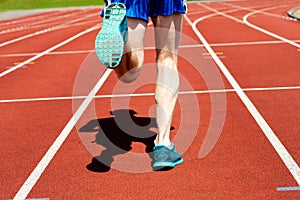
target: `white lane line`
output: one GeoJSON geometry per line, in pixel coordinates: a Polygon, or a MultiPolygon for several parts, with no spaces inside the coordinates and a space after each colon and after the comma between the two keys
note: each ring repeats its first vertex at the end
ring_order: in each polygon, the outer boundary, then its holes
{"type": "MultiPolygon", "coordinates": [[[[204,8],[208,9],[208,10],[212,11],[218,15],[220,15],[230,19],[238,23],[244,24],[243,23],[243,21],[237,18],[227,14],[224,12],[219,11],[203,4],[198,4],[204,8]]],[[[236,11],[238,11],[237,9],[236,11]]],[[[232,12],[234,12],[233,10],[232,12]]]]}
{"type": "Polygon", "coordinates": [[[56,23],[56,24],[60,22],[56,20],[60,19],[70,17],[75,15],[82,14],[89,11],[79,11],[79,12],[63,15],[55,16],[50,18],[49,16],[44,16],[43,19],[45,20],[41,20],[35,19],[33,22],[20,25],[19,25],[16,27],[12,27],[8,29],[0,31],[0,35],[3,34],[10,33],[18,31],[25,30],[32,28],[38,28],[38,26],[36,25],[43,26],[50,26],[50,24],[56,23]]]}
{"type": "MultiPolygon", "coordinates": [[[[237,46],[254,45],[260,45],[277,44],[285,44],[285,42],[276,40],[277,41],[261,41],[245,42],[240,42],[224,43],[220,43],[210,44],[210,46],[214,46],[218,47],[223,46],[237,46]]],[[[300,42],[300,40],[291,40],[294,42],[300,42]]]]}
{"type": "Polygon", "coordinates": [[[59,30],[65,28],[66,26],[66,24],[70,24],[75,22],[80,21],[89,17],[91,17],[95,15],[96,14],[91,14],[84,17],[78,18],[74,20],[68,21],[62,24],[45,29],[39,31],[26,35],[10,40],[2,43],[0,43],[0,47],[2,47],[13,43],[18,42],[22,40],[42,34],[50,32],[55,30],[59,30]]]}
{"type": "MultiPolygon", "coordinates": [[[[12,99],[4,99],[0,100],[0,103],[14,103],[23,102],[44,101],[49,101],[66,100],[83,99],[87,97],[88,96],[66,96],[62,97],[54,97],[36,98],[32,98],[12,99]]],[[[97,95],[94,97],[95,99],[108,98],[113,98],[132,97],[153,96],[154,96],[154,93],[133,93],[131,94],[117,94],[97,95]]],[[[289,86],[285,87],[277,87],[257,88],[247,88],[241,89],[246,92],[257,91],[272,91],[293,90],[299,90],[300,86],[289,86]]],[[[232,89],[224,89],[220,90],[201,90],[185,91],[181,91],[177,94],[181,95],[198,94],[219,93],[225,93],[236,92],[236,90],[232,89]]]]}
{"type": "MultiPolygon", "coordinates": [[[[199,5],[207,9],[208,10],[212,11],[218,15],[224,16],[224,17],[232,20],[238,23],[244,24],[245,23],[244,21],[239,19],[236,17],[226,14],[227,13],[232,13],[232,10],[228,11],[220,11],[216,9],[204,5],[199,3],[199,5]]],[[[257,9],[255,10],[250,8],[246,9],[249,10],[261,13],[262,14],[274,17],[279,17],[274,15],[273,15],[269,13],[265,12],[262,10],[257,10],[257,9]]],[[[238,9],[233,12],[243,10],[242,7],[236,6],[236,7],[233,8],[238,9]]],[[[264,10],[270,10],[275,8],[273,7],[269,8],[269,7],[266,9],[264,10]]],[[[282,7],[286,7],[283,5],[281,6],[276,6],[276,8],[282,7]]]]}
{"type": "MultiPolygon", "coordinates": [[[[207,50],[211,55],[216,63],[227,79],[252,116],[255,120],[275,150],[298,184],[300,185],[300,169],[298,165],[290,154],[285,147],[278,138],[266,121],[251,101],[231,74],[223,63],[218,57],[213,50],[209,45],[206,40],[197,28],[197,24],[201,21],[201,18],[190,24],[198,37],[202,42],[207,50]]],[[[186,15],[185,18],[189,18],[186,15]]],[[[189,19],[188,22],[192,22],[189,19]]]]}
{"type": "Polygon", "coordinates": [[[0,27],[2,28],[6,28],[2,26],[8,26],[20,23],[25,23],[23,22],[30,23],[27,21],[36,21],[40,20],[40,18],[46,19],[44,18],[52,17],[52,15],[56,15],[58,14],[62,15],[66,12],[62,13],[62,11],[55,11],[57,12],[47,13],[38,13],[33,15],[29,17],[23,17],[19,19],[9,19],[6,21],[5,19],[5,22],[0,22],[0,27]],[[35,15],[39,14],[38,15],[38,16],[35,15]]]}
{"type": "Polygon", "coordinates": [[[300,44],[297,44],[297,43],[278,35],[267,30],[257,26],[253,24],[248,21],[248,17],[251,17],[249,16],[262,12],[260,11],[253,11],[253,12],[246,14],[243,18],[244,23],[248,26],[259,31],[264,33],[270,36],[278,39],[289,44],[298,48],[300,48],[300,44]]]}
{"type": "MultiPolygon", "coordinates": [[[[217,47],[236,46],[241,46],[256,45],[260,45],[279,44],[285,44],[285,42],[277,40],[273,40],[275,41],[258,41],[240,42],[220,43],[210,43],[209,45],[212,47],[217,47]]],[[[76,50],[72,51],[62,51],[50,52],[46,55],[61,55],[74,54],[78,54],[91,53],[96,51],[94,50],[76,50]]],[[[0,59],[2,57],[19,57],[34,56],[38,54],[40,54],[36,52],[32,52],[34,53],[22,53],[8,54],[4,54],[0,55],[0,59]]],[[[204,45],[200,44],[193,44],[191,45],[180,45],[179,48],[195,48],[204,47],[204,45]]],[[[149,47],[151,46],[143,48],[146,50],[153,50],[156,48],[154,47],[149,47]]],[[[291,40],[294,42],[300,42],[300,40],[291,40]]],[[[300,51],[300,49],[296,50],[299,51],[300,51]]]]}
{"type": "MultiPolygon", "coordinates": [[[[56,26],[60,26],[57,24],[62,24],[59,22],[53,22],[45,24],[44,24],[33,26],[35,27],[27,27],[26,30],[33,29],[41,29],[45,27],[56,26]]],[[[73,23],[73,24],[62,25],[61,28],[64,29],[62,28],[73,27],[77,26],[86,25],[88,23],[94,23],[95,21],[95,19],[91,19],[93,20],[86,20],[82,22],[73,23]]],[[[22,31],[22,29],[15,29],[14,31],[4,32],[0,32],[0,36],[2,34],[4,34],[10,33],[18,31],[22,31]]]]}
{"type": "MultiPolygon", "coordinates": [[[[50,52],[46,55],[59,55],[76,54],[82,54],[95,52],[95,50],[75,50],[73,51],[62,51],[50,52]]],[[[40,53],[34,52],[32,53],[22,53],[10,54],[6,54],[0,55],[0,57],[21,57],[30,56],[34,56],[40,53]]]]}
{"type": "Polygon", "coordinates": [[[41,57],[58,48],[72,41],[81,36],[97,29],[101,26],[99,24],[97,25],[90,27],[92,28],[86,29],[86,30],[75,35],[60,43],[42,52],[27,60],[5,71],[1,73],[0,72],[0,77],[2,77],[10,73],[27,64],[41,57]]]}
{"type": "Polygon", "coordinates": [[[288,187],[277,187],[277,191],[300,191],[300,186],[290,186],[288,187]]]}
{"type": "MultiPolygon", "coordinates": [[[[242,21],[237,18],[230,15],[228,15],[224,12],[222,12],[204,5],[200,4],[198,4],[205,8],[214,12],[218,15],[221,15],[225,17],[235,21],[239,23],[245,24],[250,27],[254,29],[264,33],[270,36],[280,40],[284,42],[292,45],[298,48],[300,48],[300,44],[298,44],[295,42],[273,33],[262,28],[254,25],[255,24],[252,24],[247,20],[249,16],[256,14],[265,14],[266,16],[266,12],[265,11],[274,9],[280,7],[285,7],[284,5],[272,7],[270,7],[260,10],[256,10],[249,13],[244,16],[242,21]]],[[[241,7],[240,9],[242,9],[241,7]]]]}
{"type": "MultiPolygon", "coordinates": [[[[280,14],[269,13],[261,10],[260,13],[261,13],[265,15],[278,18],[286,20],[295,21],[297,21],[297,19],[292,18],[288,16],[278,15],[280,14]]],[[[222,3],[224,4],[232,7],[241,9],[242,10],[251,11],[255,12],[259,10],[255,10],[251,8],[245,7],[240,6],[229,3],[222,3]]],[[[278,6],[277,4],[276,8],[285,7],[285,5],[278,6]]],[[[272,5],[267,6],[269,7],[272,5]]],[[[274,7],[274,5],[271,6],[274,7]]]]}
{"type": "Polygon", "coordinates": [[[24,200],[32,189],[33,187],[39,179],[42,174],[49,164],[66,139],[75,125],[86,109],[98,91],[109,76],[113,70],[107,69],[103,75],[91,91],[69,121],[57,138],[46,153],[32,172],[22,186],[15,196],[13,200],[24,200]]]}

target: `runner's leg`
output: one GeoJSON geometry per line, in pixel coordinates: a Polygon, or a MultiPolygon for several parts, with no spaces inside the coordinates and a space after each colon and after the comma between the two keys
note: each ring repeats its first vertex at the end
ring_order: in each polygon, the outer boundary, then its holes
{"type": "Polygon", "coordinates": [[[155,40],[157,59],[156,57],[157,65],[157,81],[155,93],[155,98],[157,103],[156,110],[158,129],[158,134],[154,144],[159,145],[171,146],[170,135],[170,130],[173,113],[177,99],[178,95],[179,83],[179,76],[177,66],[177,52],[181,33],[182,19],[182,14],[176,13],[169,16],[161,16],[153,17],[152,20],[155,27],[155,40]]]}
{"type": "Polygon", "coordinates": [[[115,71],[119,79],[123,82],[129,83],[133,81],[138,77],[139,73],[144,61],[144,38],[147,26],[147,22],[143,20],[132,18],[128,18],[128,40],[126,44],[125,45],[124,56],[123,54],[122,60],[120,64],[116,69],[115,67],[115,71]]]}

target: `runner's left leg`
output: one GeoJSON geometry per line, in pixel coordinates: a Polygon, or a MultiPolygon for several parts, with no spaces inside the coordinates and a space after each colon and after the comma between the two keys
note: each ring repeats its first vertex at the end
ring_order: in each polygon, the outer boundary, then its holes
{"type": "Polygon", "coordinates": [[[158,71],[157,80],[155,94],[155,98],[157,103],[156,110],[158,130],[158,134],[154,144],[159,145],[163,145],[169,147],[171,146],[170,135],[170,128],[174,110],[178,95],[179,83],[179,76],[177,66],[177,53],[181,34],[182,24],[182,14],[176,13],[169,16],[161,16],[153,17],[152,20],[155,27],[155,40],[157,59],[157,73],[158,71]]]}

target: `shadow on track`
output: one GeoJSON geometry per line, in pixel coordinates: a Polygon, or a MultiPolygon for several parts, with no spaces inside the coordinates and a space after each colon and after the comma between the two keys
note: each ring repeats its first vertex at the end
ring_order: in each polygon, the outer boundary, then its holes
{"type": "Polygon", "coordinates": [[[106,118],[95,119],[88,122],[87,124],[80,128],[79,132],[97,132],[94,143],[101,145],[106,148],[97,156],[93,157],[92,161],[86,166],[88,170],[95,172],[108,172],[114,159],[113,157],[117,155],[124,154],[131,150],[133,148],[131,146],[132,142],[139,142],[145,145],[145,152],[152,158],[154,143],[156,137],[156,133],[150,130],[157,128],[156,119],[148,117],[137,117],[135,111],[126,109],[119,110],[111,111],[112,117],[106,118]]]}

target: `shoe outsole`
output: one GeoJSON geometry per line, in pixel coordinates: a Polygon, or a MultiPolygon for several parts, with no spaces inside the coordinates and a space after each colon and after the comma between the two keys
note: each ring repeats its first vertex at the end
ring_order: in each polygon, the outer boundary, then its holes
{"type": "Polygon", "coordinates": [[[98,58],[104,66],[114,69],[119,65],[122,59],[123,54],[124,50],[124,42],[125,44],[124,37],[125,37],[125,41],[127,36],[121,34],[127,34],[127,30],[122,33],[120,32],[120,28],[121,24],[126,16],[126,9],[124,5],[120,3],[111,4],[105,9],[103,19],[102,27],[95,40],[95,47],[96,53],[98,58]]]}
{"type": "Polygon", "coordinates": [[[175,162],[160,162],[158,161],[153,163],[152,168],[155,170],[162,170],[167,168],[168,169],[174,168],[176,166],[182,163],[183,163],[183,159],[181,157],[181,159],[175,162]]]}

